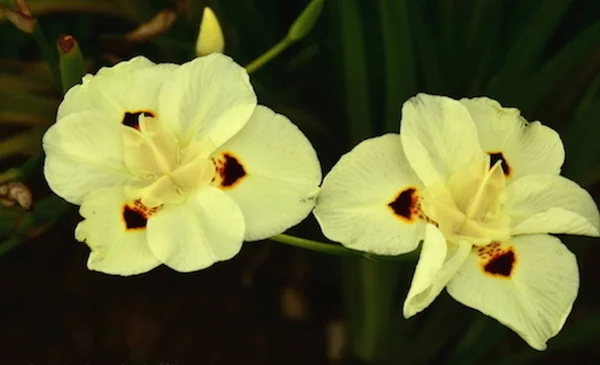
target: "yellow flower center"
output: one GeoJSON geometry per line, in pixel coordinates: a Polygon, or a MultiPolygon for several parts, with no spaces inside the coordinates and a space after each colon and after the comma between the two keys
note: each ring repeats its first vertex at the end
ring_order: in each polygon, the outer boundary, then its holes
{"type": "Polygon", "coordinates": [[[186,195],[210,183],[215,174],[215,168],[209,157],[215,146],[207,140],[204,144],[193,140],[186,146],[181,146],[176,136],[157,119],[140,114],[139,119],[139,128],[125,128],[123,138],[124,144],[125,164],[136,178],[131,181],[126,188],[126,194],[133,198],[140,199],[145,206],[151,208],[167,203],[185,199],[186,195]]]}
{"type": "Polygon", "coordinates": [[[506,199],[506,183],[500,160],[490,167],[490,156],[486,155],[476,159],[465,168],[451,175],[447,182],[438,182],[428,187],[423,191],[422,210],[427,216],[438,224],[439,228],[451,243],[466,242],[479,246],[486,245],[494,241],[504,241],[510,238],[509,226],[510,218],[502,212],[502,205],[506,199]]]}

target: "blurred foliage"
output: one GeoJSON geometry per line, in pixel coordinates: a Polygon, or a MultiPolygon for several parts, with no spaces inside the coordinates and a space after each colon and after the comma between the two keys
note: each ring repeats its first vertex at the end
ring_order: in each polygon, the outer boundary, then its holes
{"type": "MultiPolygon", "coordinates": [[[[486,95],[521,110],[528,120],[540,120],[561,132],[568,156],[563,173],[590,189],[598,199],[600,170],[600,2],[581,0],[376,0],[325,0],[323,11],[312,32],[251,76],[260,102],[291,118],[309,137],[316,147],[326,173],[342,154],[367,137],[398,130],[402,102],[418,92],[448,95],[456,98],[486,95]]],[[[23,181],[30,186],[36,199],[32,211],[0,205],[0,254],[18,245],[22,240],[40,233],[70,209],[63,201],[51,195],[41,176],[41,134],[53,121],[64,87],[76,83],[85,64],[88,72],[141,53],[158,62],[183,62],[194,57],[194,47],[203,7],[209,4],[221,21],[226,41],[226,53],[242,64],[248,64],[285,37],[290,26],[309,2],[304,0],[150,0],[28,0],[28,5],[40,24],[33,35],[23,33],[5,20],[0,26],[0,172],[0,182],[23,181]],[[176,20],[152,39],[133,42],[127,35],[165,9],[175,10],[176,20]],[[85,59],[66,60],[53,43],[63,34],[74,36],[85,59]]],[[[597,298],[584,289],[594,282],[584,275],[599,275],[582,259],[583,291],[564,330],[549,344],[548,352],[534,352],[507,329],[492,320],[455,303],[444,293],[427,311],[408,321],[401,318],[401,300],[406,292],[413,267],[391,263],[377,263],[351,258],[343,260],[343,285],[353,332],[354,355],[371,362],[418,364],[473,364],[482,362],[504,364],[544,363],[556,353],[574,353],[593,344],[600,327],[597,298]]],[[[590,240],[564,238],[580,258],[591,251],[590,240]]],[[[302,236],[321,237],[313,221],[299,229],[302,236]]],[[[14,6],[14,1],[0,0],[0,4],[14,6]]]]}

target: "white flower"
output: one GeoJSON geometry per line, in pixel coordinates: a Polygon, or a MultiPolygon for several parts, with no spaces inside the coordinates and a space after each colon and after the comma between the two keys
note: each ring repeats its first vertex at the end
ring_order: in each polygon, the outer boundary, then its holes
{"type": "Polygon", "coordinates": [[[343,157],[325,178],[315,209],[315,214],[326,236],[351,248],[383,255],[396,255],[412,251],[423,240],[421,255],[404,306],[404,314],[407,318],[425,309],[444,288],[458,301],[496,319],[515,331],[535,349],[544,350],[547,341],[561,330],[578,292],[579,280],[576,258],[559,240],[547,233],[560,233],[599,236],[600,219],[597,207],[590,195],[575,183],[559,175],[564,159],[564,149],[558,134],[538,122],[527,123],[516,109],[502,107],[495,101],[485,98],[454,100],[444,97],[420,94],[403,105],[400,134],[389,134],[364,141],[343,157]]]}
{"type": "Polygon", "coordinates": [[[96,76],[86,75],[82,83],[69,90],[59,108],[56,122],[44,136],[43,144],[46,155],[44,173],[52,190],[71,203],[81,205],[80,212],[85,219],[76,228],[76,238],[87,243],[92,249],[88,262],[88,268],[110,274],[131,275],[146,272],[163,263],[177,271],[188,272],[208,267],[215,262],[229,259],[238,253],[244,241],[259,240],[280,233],[304,219],[312,209],[322,174],[315,151],[302,133],[285,117],[257,104],[246,71],[223,54],[215,54],[180,65],[154,64],[142,56],[99,71],[96,76]]]}

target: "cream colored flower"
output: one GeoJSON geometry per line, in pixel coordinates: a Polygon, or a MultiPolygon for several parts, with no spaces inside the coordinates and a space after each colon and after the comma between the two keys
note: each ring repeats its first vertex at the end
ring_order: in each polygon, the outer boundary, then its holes
{"type": "Polygon", "coordinates": [[[557,133],[537,122],[528,123],[516,109],[506,108],[487,98],[453,100],[445,97],[420,94],[403,105],[400,134],[389,134],[364,141],[343,157],[325,178],[315,209],[315,214],[326,236],[351,248],[383,255],[396,255],[412,251],[423,240],[421,255],[404,306],[404,317],[410,317],[426,308],[444,288],[458,301],[494,318],[514,330],[535,349],[545,349],[547,340],[560,331],[570,311],[578,291],[579,279],[576,257],[555,237],[548,235],[561,233],[594,236],[600,235],[600,219],[597,206],[589,194],[575,183],[559,175],[564,159],[563,145],[557,133]]]}
{"type": "Polygon", "coordinates": [[[145,272],[163,263],[178,271],[186,272],[206,268],[215,262],[229,259],[238,253],[244,241],[259,240],[280,233],[304,219],[314,205],[314,197],[321,179],[320,167],[314,149],[301,132],[285,117],[256,104],[256,98],[245,70],[220,53],[193,60],[180,66],[172,64],[155,64],[141,56],[101,70],[95,76],[85,75],[83,83],[69,90],[59,108],[56,122],[45,134],[43,142],[46,155],[44,174],[52,190],[71,203],[81,205],[80,212],[85,219],[76,228],[76,238],[87,243],[92,250],[87,264],[90,269],[118,275],[131,275],[145,272]]]}

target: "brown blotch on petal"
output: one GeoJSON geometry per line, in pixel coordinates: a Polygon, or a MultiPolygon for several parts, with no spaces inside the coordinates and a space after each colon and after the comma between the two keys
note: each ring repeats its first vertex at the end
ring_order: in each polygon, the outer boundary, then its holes
{"type": "Polygon", "coordinates": [[[499,277],[510,278],[513,272],[516,265],[516,255],[512,247],[507,248],[509,249],[503,251],[499,250],[494,250],[491,252],[488,251],[488,256],[481,258],[488,258],[487,262],[483,265],[483,269],[485,273],[493,276],[499,277]]]}
{"type": "Polygon", "coordinates": [[[501,161],[501,166],[505,177],[509,177],[511,174],[511,169],[506,159],[503,155],[502,152],[487,152],[490,156],[490,168],[491,168],[499,161],[501,161]]]}
{"type": "Polygon", "coordinates": [[[417,220],[421,214],[419,204],[419,198],[418,194],[417,189],[413,187],[409,187],[399,193],[393,201],[388,204],[388,206],[398,218],[408,222],[413,222],[417,220]]]}
{"type": "Polygon", "coordinates": [[[232,153],[227,152],[222,154],[222,158],[215,162],[217,172],[220,176],[220,186],[223,188],[232,188],[237,184],[247,175],[246,171],[244,167],[236,157],[232,153]]]}
{"type": "Polygon", "coordinates": [[[143,213],[136,209],[126,205],[123,211],[123,218],[125,222],[127,230],[134,229],[145,228],[147,223],[147,219],[143,213]]]}
{"type": "Polygon", "coordinates": [[[155,114],[153,112],[149,111],[141,110],[143,111],[139,111],[125,112],[122,122],[123,125],[139,130],[139,116],[142,114],[147,117],[155,117],[155,114]]]}
{"type": "Polygon", "coordinates": [[[122,215],[127,230],[146,229],[147,220],[160,208],[147,208],[140,200],[136,200],[131,204],[125,204],[123,207],[122,215]]]}

